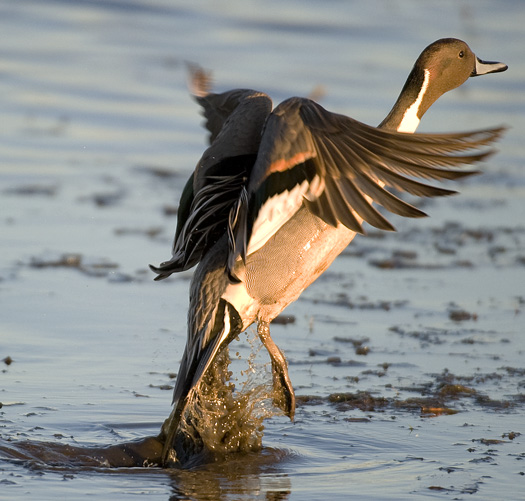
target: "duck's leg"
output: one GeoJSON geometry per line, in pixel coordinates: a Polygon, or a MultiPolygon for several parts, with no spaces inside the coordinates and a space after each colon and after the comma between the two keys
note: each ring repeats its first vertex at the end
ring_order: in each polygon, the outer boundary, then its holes
{"type": "Polygon", "coordinates": [[[285,414],[293,421],[295,410],[295,394],[288,373],[287,363],[284,355],[271,338],[270,333],[269,322],[258,320],[257,332],[262,342],[266,348],[271,358],[273,374],[274,395],[274,401],[275,405],[282,409],[285,414]]]}

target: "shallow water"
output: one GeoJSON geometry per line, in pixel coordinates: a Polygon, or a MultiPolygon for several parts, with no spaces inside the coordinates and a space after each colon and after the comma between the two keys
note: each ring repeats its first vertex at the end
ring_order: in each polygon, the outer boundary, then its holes
{"type": "MultiPolygon", "coordinates": [[[[521,499],[525,485],[524,408],[525,198],[524,152],[525,74],[522,45],[525,10],[521,1],[369,2],[314,1],[266,2],[218,1],[15,1],[0,3],[0,200],[0,360],[4,359],[0,376],[0,499],[101,498],[146,495],[156,499],[408,499],[521,499]],[[399,232],[356,239],[331,268],[286,311],[295,321],[272,327],[273,338],[286,353],[299,402],[295,424],[279,416],[266,421],[262,452],[232,457],[188,471],[86,465],[82,453],[155,436],[170,411],[171,389],[185,341],[189,273],[155,284],[146,266],[167,259],[176,219],[172,214],[184,183],[206,143],[197,107],[186,92],[185,60],[212,69],[218,90],[250,86],[270,93],[275,100],[322,91],[321,105],[373,124],[380,122],[394,101],[415,58],[427,44],[446,35],[465,39],[481,58],[507,62],[508,72],[474,79],[439,100],[423,120],[420,131],[452,131],[504,124],[511,127],[498,146],[500,151],[483,165],[483,175],[460,182],[461,196],[424,203],[432,218],[413,221],[394,220],[399,232]]],[[[253,348],[244,336],[232,349],[246,358],[253,348]]]]}

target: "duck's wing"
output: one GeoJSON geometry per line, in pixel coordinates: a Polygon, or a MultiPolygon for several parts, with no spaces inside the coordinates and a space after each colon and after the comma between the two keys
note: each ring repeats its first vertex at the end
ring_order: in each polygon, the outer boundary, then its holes
{"type": "Polygon", "coordinates": [[[458,179],[477,172],[470,170],[463,170],[456,168],[483,160],[493,151],[479,149],[498,139],[504,129],[500,128],[453,134],[405,134],[374,128],[345,116],[329,112],[311,100],[300,98],[292,98],[278,105],[267,120],[257,158],[249,183],[230,213],[230,252],[228,260],[228,271],[230,275],[239,256],[243,257],[261,247],[303,204],[329,225],[336,226],[340,223],[358,233],[363,233],[362,220],[380,229],[394,230],[393,226],[371,203],[376,202],[391,212],[408,217],[421,217],[427,215],[394,195],[389,188],[407,192],[413,195],[430,197],[452,194],[451,190],[429,185],[415,179],[458,179]]]}
{"type": "Polygon", "coordinates": [[[162,263],[159,267],[149,266],[157,275],[156,280],[164,279],[173,273],[191,268],[201,260],[204,253],[227,231],[229,212],[239,197],[242,189],[246,184],[257,155],[263,126],[272,109],[272,102],[266,94],[248,89],[240,89],[218,94],[205,93],[203,88],[196,97],[203,107],[207,120],[207,128],[211,131],[212,142],[201,158],[183,191],[180,202],[178,218],[171,259],[162,263]]]}
{"type": "MultiPolygon", "coordinates": [[[[225,123],[232,114],[245,99],[264,94],[257,91],[249,89],[235,89],[219,94],[211,92],[212,82],[211,72],[205,70],[198,65],[188,64],[189,76],[188,86],[191,94],[201,107],[203,115],[205,119],[204,126],[210,132],[209,143],[212,144],[220,133],[225,123]]],[[[264,95],[270,104],[269,110],[271,110],[271,100],[265,93],[264,95]]]]}

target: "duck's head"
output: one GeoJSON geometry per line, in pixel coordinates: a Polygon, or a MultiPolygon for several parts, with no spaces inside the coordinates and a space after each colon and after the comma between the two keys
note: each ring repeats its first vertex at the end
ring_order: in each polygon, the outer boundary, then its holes
{"type": "Polygon", "coordinates": [[[424,72],[428,70],[430,74],[430,81],[432,89],[440,95],[459,86],[465,82],[469,77],[492,73],[505,71],[508,67],[504,64],[499,62],[485,62],[478,58],[464,41],[452,38],[447,38],[438,40],[427,47],[421,54],[417,60],[414,67],[418,72],[424,72]]]}
{"type": "Polygon", "coordinates": [[[463,84],[469,77],[505,71],[508,65],[498,62],[486,62],[478,58],[464,41],[453,38],[444,38],[434,42],[424,49],[416,61],[399,97],[390,113],[380,126],[406,132],[414,132],[422,116],[435,101],[443,94],[463,84]]]}

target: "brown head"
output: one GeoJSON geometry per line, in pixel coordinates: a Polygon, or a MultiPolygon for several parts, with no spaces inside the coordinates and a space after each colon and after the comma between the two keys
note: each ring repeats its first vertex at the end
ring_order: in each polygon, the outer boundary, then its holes
{"type": "Polygon", "coordinates": [[[479,59],[464,41],[453,38],[444,38],[434,42],[424,49],[418,58],[405,84],[397,101],[389,114],[379,126],[406,132],[413,132],[425,112],[441,95],[463,84],[469,77],[504,71],[507,69],[507,65],[497,62],[486,62],[479,59]]]}

